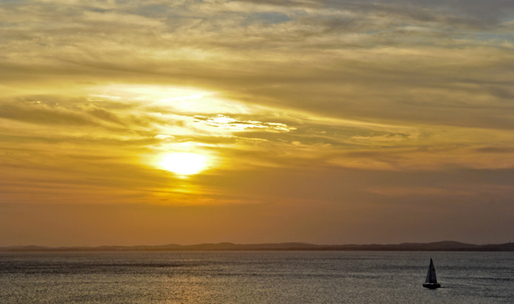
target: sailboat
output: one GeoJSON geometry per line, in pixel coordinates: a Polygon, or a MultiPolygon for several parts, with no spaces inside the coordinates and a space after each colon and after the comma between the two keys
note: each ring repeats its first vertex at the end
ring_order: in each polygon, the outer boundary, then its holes
{"type": "Polygon", "coordinates": [[[422,286],[430,289],[434,289],[439,288],[442,286],[438,283],[437,282],[436,277],[434,264],[433,263],[432,258],[430,258],[430,264],[428,270],[428,271],[425,282],[422,286]]]}

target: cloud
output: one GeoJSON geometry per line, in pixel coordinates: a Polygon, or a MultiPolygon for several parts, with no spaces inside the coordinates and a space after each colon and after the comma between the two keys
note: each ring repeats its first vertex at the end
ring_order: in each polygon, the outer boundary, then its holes
{"type": "Polygon", "coordinates": [[[36,101],[22,102],[8,102],[4,101],[0,103],[0,118],[22,121],[41,124],[72,125],[87,125],[94,126],[95,124],[92,119],[87,117],[87,115],[77,113],[64,108],[58,105],[58,103],[51,104],[42,102],[38,100],[36,101]]]}
{"type": "MultiPolygon", "coordinates": [[[[44,0],[0,2],[0,160],[2,193],[10,193],[1,199],[27,203],[35,198],[47,204],[53,201],[154,203],[173,205],[272,205],[278,219],[292,209],[299,210],[289,219],[297,221],[311,213],[323,218],[331,214],[344,215],[347,222],[373,224],[372,218],[394,225],[379,212],[407,210],[422,217],[427,201],[443,197],[454,204],[446,209],[453,215],[465,199],[486,203],[487,195],[499,189],[498,200],[504,202],[509,196],[510,171],[514,166],[513,74],[514,48],[512,3],[504,1],[428,1],[414,0],[373,1],[323,1],[319,0],[277,1],[113,1],[44,0]],[[154,164],[160,156],[177,151],[204,153],[212,158],[213,168],[184,182],[154,164]],[[418,209],[405,209],[412,197],[418,209]],[[319,203],[327,209],[316,211],[319,203]]],[[[338,217],[331,217],[327,229],[340,227],[338,217]]],[[[446,215],[439,212],[438,218],[443,224],[446,215]]],[[[324,223],[310,217],[308,223],[324,223]]]]}
{"type": "Polygon", "coordinates": [[[511,4],[500,1],[445,2],[399,1],[138,1],[113,2],[97,1],[43,1],[3,2],[0,6],[1,25],[0,64],[5,85],[0,102],[3,138],[22,145],[23,140],[62,142],[70,141],[85,146],[122,146],[126,156],[159,153],[193,143],[209,150],[232,155],[241,166],[249,159],[249,167],[293,167],[298,164],[374,170],[443,170],[449,166],[476,168],[506,168],[514,165],[509,160],[512,138],[512,70],[514,38],[508,30],[512,27],[511,4]],[[504,153],[491,153],[500,146],[504,153]]]}

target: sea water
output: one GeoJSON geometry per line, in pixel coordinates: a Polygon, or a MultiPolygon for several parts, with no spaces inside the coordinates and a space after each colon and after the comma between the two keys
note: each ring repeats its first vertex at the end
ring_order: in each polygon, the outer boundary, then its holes
{"type": "Polygon", "coordinates": [[[514,303],[514,253],[509,252],[297,252],[85,252],[63,253],[0,253],[0,303],[357,303],[514,303]],[[431,256],[434,260],[438,280],[443,287],[436,290],[422,288],[431,256]]]}

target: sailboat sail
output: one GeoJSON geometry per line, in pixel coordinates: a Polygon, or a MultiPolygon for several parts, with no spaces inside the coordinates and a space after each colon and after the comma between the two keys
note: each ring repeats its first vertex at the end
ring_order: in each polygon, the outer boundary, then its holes
{"type": "Polygon", "coordinates": [[[430,259],[430,263],[428,271],[426,278],[425,283],[437,283],[435,271],[435,267],[434,267],[432,259],[430,259]]]}

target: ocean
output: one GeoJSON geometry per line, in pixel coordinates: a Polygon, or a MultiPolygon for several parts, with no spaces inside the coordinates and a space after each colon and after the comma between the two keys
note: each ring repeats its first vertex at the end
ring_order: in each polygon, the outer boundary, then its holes
{"type": "Polygon", "coordinates": [[[445,303],[514,303],[514,252],[343,252],[311,251],[269,252],[81,252],[39,253],[0,253],[0,303],[248,303],[445,303]],[[433,291],[422,287],[431,257],[434,261],[438,280],[442,288],[433,291]]]}

